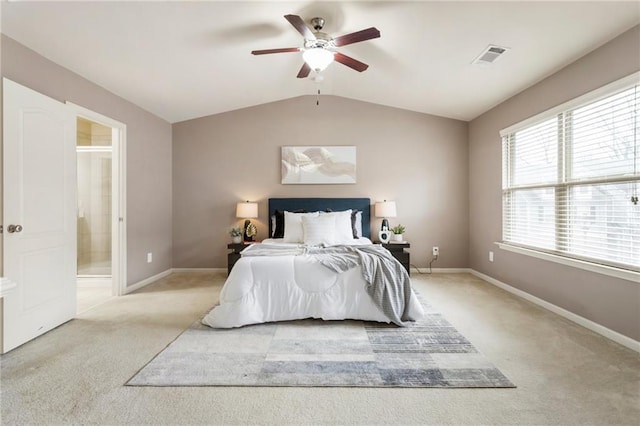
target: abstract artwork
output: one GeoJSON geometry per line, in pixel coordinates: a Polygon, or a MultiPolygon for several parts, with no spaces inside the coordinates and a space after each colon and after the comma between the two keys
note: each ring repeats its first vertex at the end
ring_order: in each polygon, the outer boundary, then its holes
{"type": "Polygon", "coordinates": [[[283,146],[281,159],[282,177],[281,184],[356,184],[356,146],[283,146]]]}

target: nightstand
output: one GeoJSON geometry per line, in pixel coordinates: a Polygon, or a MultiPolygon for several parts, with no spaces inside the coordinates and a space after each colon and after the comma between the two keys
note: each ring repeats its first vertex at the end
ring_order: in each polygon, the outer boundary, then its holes
{"type": "Polygon", "coordinates": [[[229,243],[226,247],[232,251],[228,253],[228,275],[232,269],[235,264],[241,257],[240,252],[249,245],[257,243],[255,242],[244,242],[240,243],[229,243]]]}
{"type": "Polygon", "coordinates": [[[382,246],[391,252],[392,256],[398,260],[405,268],[410,276],[410,253],[404,250],[410,248],[410,244],[405,242],[406,243],[381,243],[382,246]]]}

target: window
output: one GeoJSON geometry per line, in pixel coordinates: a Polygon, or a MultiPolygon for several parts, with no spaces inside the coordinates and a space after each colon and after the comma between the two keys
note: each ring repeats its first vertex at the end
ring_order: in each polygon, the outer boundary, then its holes
{"type": "Polygon", "coordinates": [[[640,271],[640,145],[640,122],[639,117],[640,89],[637,74],[623,84],[619,83],[597,94],[590,94],[501,132],[503,144],[503,242],[507,244],[631,271],[640,271]]]}

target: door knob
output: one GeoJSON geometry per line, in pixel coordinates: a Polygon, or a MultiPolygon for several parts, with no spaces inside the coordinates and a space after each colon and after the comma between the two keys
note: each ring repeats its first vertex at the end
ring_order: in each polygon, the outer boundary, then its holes
{"type": "Polygon", "coordinates": [[[14,232],[18,233],[22,231],[23,229],[24,228],[20,225],[9,225],[7,228],[7,232],[10,233],[14,233],[14,232]]]}

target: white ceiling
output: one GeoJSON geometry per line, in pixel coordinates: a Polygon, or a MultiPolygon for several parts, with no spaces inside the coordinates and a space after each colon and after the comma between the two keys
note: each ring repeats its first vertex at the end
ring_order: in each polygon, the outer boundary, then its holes
{"type": "Polygon", "coordinates": [[[287,2],[275,1],[241,2],[51,2],[3,1],[1,31],[44,56],[172,123],[302,95],[323,93],[457,119],[470,120],[584,55],[640,22],[640,2],[480,2],[369,2],[287,2]],[[381,38],[341,47],[340,51],[370,65],[362,74],[337,63],[330,65],[321,84],[295,77],[302,63],[301,52],[253,56],[251,50],[302,46],[302,36],[282,17],[286,14],[300,15],[306,22],[315,15],[326,19],[324,31],[334,37],[373,26],[380,30],[381,38]],[[505,55],[490,67],[476,67],[470,63],[489,43],[511,48],[505,55]]]}

